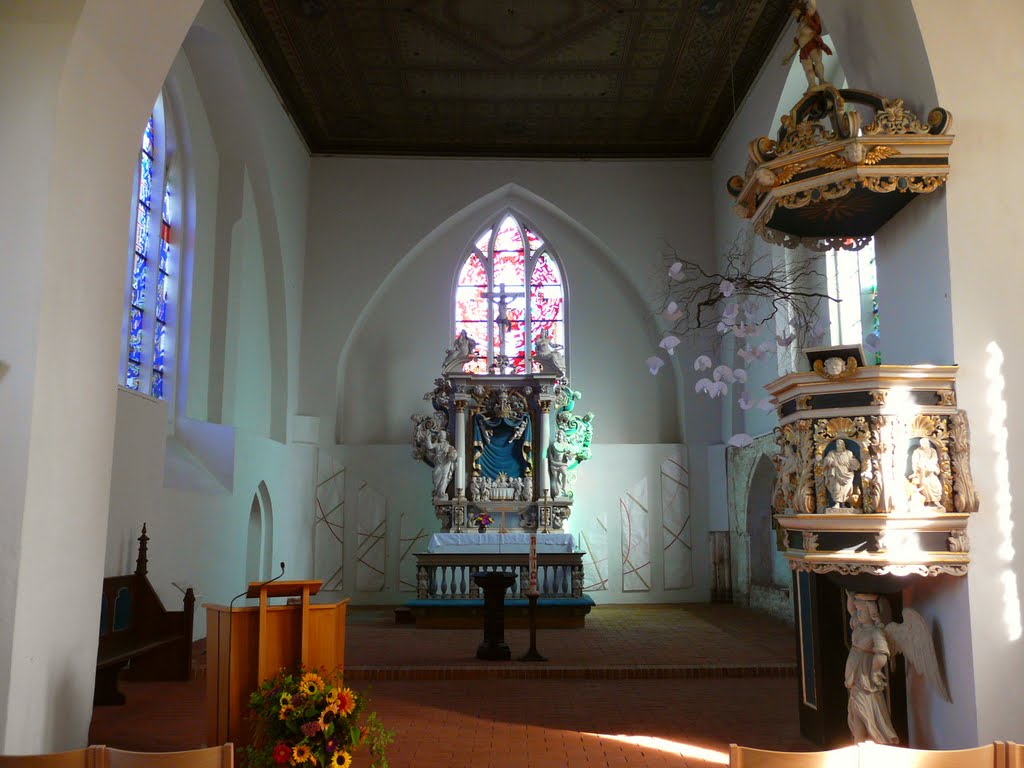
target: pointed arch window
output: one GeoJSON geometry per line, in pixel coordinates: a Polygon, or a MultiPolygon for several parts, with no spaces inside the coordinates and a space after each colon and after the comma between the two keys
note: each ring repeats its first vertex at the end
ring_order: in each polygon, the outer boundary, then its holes
{"type": "Polygon", "coordinates": [[[170,147],[171,134],[161,98],[157,102],[143,132],[135,175],[131,246],[123,330],[123,343],[119,379],[126,388],[144,393],[158,399],[167,399],[170,394],[175,285],[178,261],[176,226],[180,208],[176,204],[176,193],[170,147]]]}
{"type": "Polygon", "coordinates": [[[462,262],[458,275],[454,303],[454,336],[464,331],[477,342],[478,358],[464,366],[468,373],[531,373],[533,368],[530,353],[545,329],[553,343],[566,347],[566,288],[561,268],[554,252],[543,236],[510,213],[504,213],[480,235],[462,262]]]}

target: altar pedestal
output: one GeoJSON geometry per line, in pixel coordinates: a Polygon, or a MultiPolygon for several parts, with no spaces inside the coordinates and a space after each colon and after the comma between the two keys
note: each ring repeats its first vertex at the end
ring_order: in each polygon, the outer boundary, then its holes
{"type": "Polygon", "coordinates": [[[482,660],[511,660],[511,651],[504,639],[504,598],[506,590],[515,583],[516,575],[510,572],[493,571],[491,572],[477,572],[472,575],[473,580],[484,592],[484,638],[477,650],[476,657],[482,660]]]}

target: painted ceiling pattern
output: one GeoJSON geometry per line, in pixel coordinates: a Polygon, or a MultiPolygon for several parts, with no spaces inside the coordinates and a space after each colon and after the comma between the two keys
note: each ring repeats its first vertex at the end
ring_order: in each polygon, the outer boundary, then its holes
{"type": "Polygon", "coordinates": [[[372,153],[579,157],[708,156],[788,21],[789,0],[228,0],[313,154],[372,153]]]}

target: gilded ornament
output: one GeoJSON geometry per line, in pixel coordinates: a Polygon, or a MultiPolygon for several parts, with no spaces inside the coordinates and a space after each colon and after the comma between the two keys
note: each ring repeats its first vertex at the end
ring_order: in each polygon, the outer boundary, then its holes
{"type": "Polygon", "coordinates": [[[880,406],[886,405],[888,391],[884,390],[876,390],[871,392],[870,391],[871,405],[880,406]]]}
{"type": "Polygon", "coordinates": [[[806,169],[805,165],[801,163],[795,163],[784,167],[776,172],[776,184],[786,184],[795,176],[806,169]]]}
{"type": "Polygon", "coordinates": [[[883,160],[899,154],[899,150],[885,145],[880,145],[874,147],[866,152],[861,162],[866,165],[874,165],[883,160]]]}
{"type": "Polygon", "coordinates": [[[832,182],[822,186],[796,192],[782,197],[778,200],[778,204],[787,209],[797,209],[805,207],[810,204],[815,204],[844,197],[856,187],[856,179],[844,179],[839,181],[832,182]]]}
{"type": "Polygon", "coordinates": [[[802,536],[803,542],[803,549],[807,552],[814,552],[818,551],[818,534],[809,531],[805,531],[802,536]]]}
{"type": "Polygon", "coordinates": [[[937,404],[941,406],[956,406],[956,399],[954,390],[950,389],[940,390],[936,391],[937,404]]]}
{"type": "Polygon", "coordinates": [[[865,177],[860,180],[864,187],[874,192],[885,193],[896,191],[926,194],[935,191],[946,181],[946,176],[880,176],[878,177],[865,177]]]}
{"type": "Polygon", "coordinates": [[[796,410],[798,411],[809,410],[811,407],[811,403],[812,395],[801,395],[796,398],[796,410]]]}
{"type": "Polygon", "coordinates": [[[921,122],[914,113],[904,108],[902,99],[898,98],[891,100],[883,100],[884,109],[876,113],[874,119],[863,128],[863,134],[868,135],[885,134],[896,135],[917,134],[921,135],[931,133],[931,128],[921,122]]]}
{"type": "Polygon", "coordinates": [[[979,503],[970,468],[969,453],[970,449],[969,430],[966,414],[961,410],[949,418],[950,430],[951,458],[953,481],[953,505],[956,512],[961,513],[973,513],[978,511],[979,503]]]}
{"type": "Polygon", "coordinates": [[[837,154],[832,154],[826,155],[816,161],[815,164],[818,167],[833,170],[838,170],[849,167],[851,164],[849,160],[837,154]]]}

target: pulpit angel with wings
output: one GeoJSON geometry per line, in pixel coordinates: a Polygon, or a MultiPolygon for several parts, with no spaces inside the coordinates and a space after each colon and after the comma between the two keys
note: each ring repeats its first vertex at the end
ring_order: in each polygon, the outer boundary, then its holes
{"type": "Polygon", "coordinates": [[[879,613],[878,594],[850,593],[847,600],[852,635],[845,673],[845,683],[849,692],[848,724],[856,743],[868,740],[883,744],[899,742],[892,724],[886,698],[888,661],[892,655],[903,653],[915,670],[929,681],[947,702],[951,699],[942,678],[928,626],[923,617],[911,608],[903,608],[903,621],[883,623],[879,613]]]}

